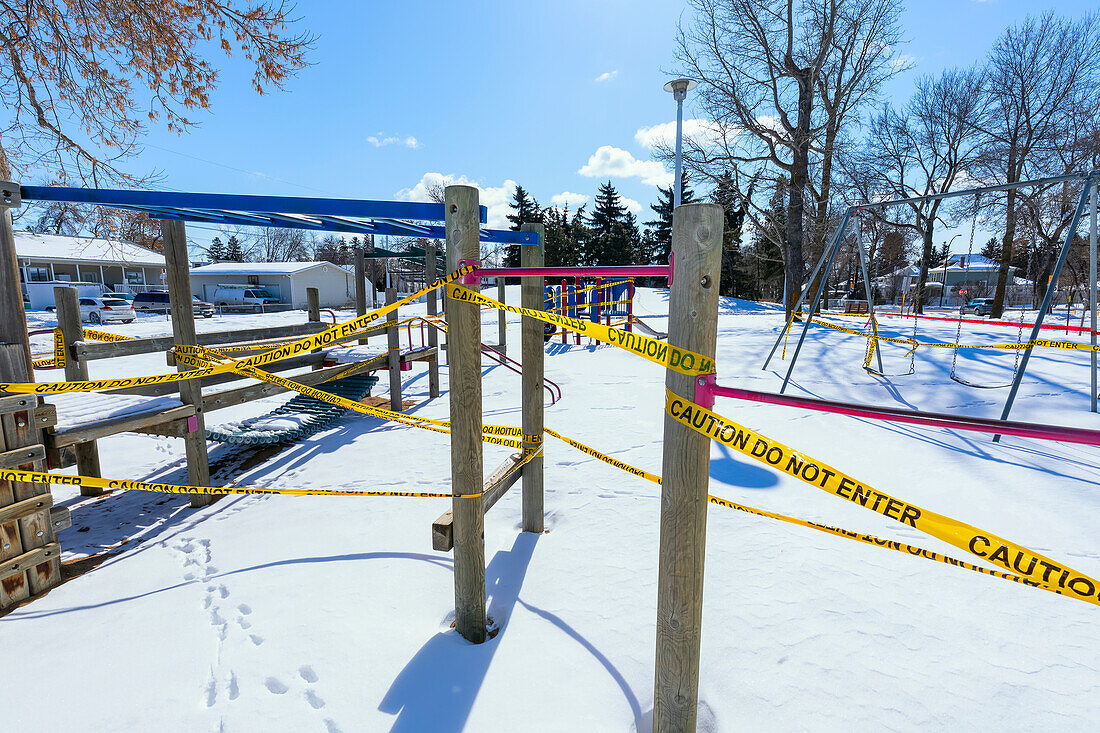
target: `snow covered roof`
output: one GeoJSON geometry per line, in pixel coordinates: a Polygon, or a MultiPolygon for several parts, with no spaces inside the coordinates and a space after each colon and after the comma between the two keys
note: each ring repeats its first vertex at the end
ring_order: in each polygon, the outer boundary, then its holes
{"type": "Polygon", "coordinates": [[[952,254],[948,259],[948,269],[967,269],[968,266],[970,270],[990,269],[999,269],[1000,263],[985,257],[979,254],[952,254]]]}
{"type": "Polygon", "coordinates": [[[190,274],[249,275],[253,274],[274,275],[289,275],[322,266],[337,267],[331,263],[323,261],[317,262],[224,262],[206,265],[191,269],[190,274]]]}
{"type": "Polygon", "coordinates": [[[122,264],[139,266],[143,265],[165,267],[164,255],[133,244],[115,240],[23,232],[15,232],[15,240],[17,256],[22,259],[83,262],[99,264],[122,264]]]}

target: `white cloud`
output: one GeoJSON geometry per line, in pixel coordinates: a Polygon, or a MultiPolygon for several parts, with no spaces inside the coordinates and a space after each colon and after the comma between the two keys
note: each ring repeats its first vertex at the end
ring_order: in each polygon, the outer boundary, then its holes
{"type": "Polygon", "coordinates": [[[637,215],[643,210],[643,206],[635,200],[621,195],[620,198],[622,203],[630,213],[637,215]]]}
{"type": "Polygon", "coordinates": [[[569,206],[571,209],[575,209],[587,203],[590,199],[588,195],[566,191],[553,195],[550,200],[553,205],[559,207],[569,206]]]}
{"type": "Polygon", "coordinates": [[[907,54],[900,54],[893,58],[890,63],[892,70],[900,70],[913,68],[917,65],[918,59],[911,55],[907,54]]]}
{"type": "Polygon", "coordinates": [[[464,176],[446,175],[435,172],[429,172],[424,174],[418,183],[412,187],[403,189],[397,192],[396,196],[399,200],[418,201],[432,201],[429,192],[435,188],[456,184],[476,186],[479,190],[479,204],[487,207],[487,228],[506,229],[511,226],[506,217],[510,212],[509,203],[517,183],[510,179],[504,181],[500,187],[483,186],[464,176]]]}
{"type": "Polygon", "coordinates": [[[412,149],[416,149],[422,146],[416,137],[410,136],[403,138],[397,135],[388,135],[382,132],[379,132],[374,135],[367,137],[367,142],[376,147],[382,147],[396,144],[400,144],[412,149]]]}
{"type": "Polygon", "coordinates": [[[614,80],[620,72],[616,69],[609,72],[605,72],[601,74],[594,79],[594,82],[599,83],[608,82],[614,80]]]}
{"type": "Polygon", "coordinates": [[[638,160],[628,151],[608,145],[600,147],[578,171],[580,175],[593,178],[638,177],[646,184],[656,186],[670,186],[674,175],[667,171],[662,164],[656,161],[648,161],[638,160]]]}
{"type": "MultiPolygon", "coordinates": [[[[650,150],[655,150],[662,145],[670,147],[675,143],[675,120],[651,126],[638,129],[635,135],[635,140],[643,147],[650,150]]],[[[697,118],[683,120],[683,134],[685,138],[700,138],[714,133],[712,125],[706,120],[697,118]]]]}

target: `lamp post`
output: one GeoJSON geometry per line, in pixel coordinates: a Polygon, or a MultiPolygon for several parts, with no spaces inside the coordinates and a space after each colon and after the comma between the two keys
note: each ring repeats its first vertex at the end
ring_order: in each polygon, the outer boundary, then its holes
{"type": "Polygon", "coordinates": [[[951,243],[961,234],[956,234],[947,242],[947,250],[943,268],[943,280],[941,288],[941,292],[940,307],[943,308],[944,299],[944,295],[947,288],[946,278],[949,258],[950,260],[950,251],[951,243]]]}
{"type": "Polygon", "coordinates": [[[684,78],[668,81],[663,87],[665,91],[672,93],[677,103],[676,138],[675,153],[675,166],[673,190],[673,208],[678,207],[681,203],[682,157],[682,106],[688,92],[698,86],[696,81],[684,78]]]}

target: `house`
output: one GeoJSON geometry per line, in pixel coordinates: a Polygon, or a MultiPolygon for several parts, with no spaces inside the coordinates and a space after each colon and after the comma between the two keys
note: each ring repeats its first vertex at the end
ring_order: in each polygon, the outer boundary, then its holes
{"type": "MultiPolygon", "coordinates": [[[[929,269],[925,287],[933,304],[940,304],[942,295],[942,304],[946,306],[957,306],[977,297],[991,297],[995,292],[998,278],[1000,263],[978,254],[951,254],[943,265],[929,269]],[[947,290],[943,292],[945,280],[947,290]]],[[[907,294],[907,299],[913,297],[919,277],[920,269],[918,265],[908,265],[876,279],[876,286],[882,295],[896,304],[901,302],[903,294],[907,294]]],[[[1032,282],[1015,275],[1018,268],[1010,267],[1008,285],[1006,292],[1008,303],[1015,304],[1030,300],[1032,282]]]]}
{"type": "MultiPolygon", "coordinates": [[[[355,293],[354,275],[343,267],[324,261],[318,262],[223,262],[190,269],[192,293],[204,301],[215,302],[214,293],[218,285],[253,285],[267,290],[281,302],[297,309],[307,308],[307,288],[318,288],[321,307],[342,307],[354,301],[355,293]]],[[[368,292],[368,301],[374,293],[368,292]]]]}
{"type": "MultiPolygon", "coordinates": [[[[163,288],[165,263],[163,255],[140,246],[116,240],[23,232],[15,232],[15,244],[23,292],[27,293],[26,283],[55,283],[59,285],[81,283],[102,285],[106,291],[135,293],[143,290],[163,288]]],[[[52,306],[52,288],[35,288],[48,294],[49,302],[42,306],[52,306]]]]}

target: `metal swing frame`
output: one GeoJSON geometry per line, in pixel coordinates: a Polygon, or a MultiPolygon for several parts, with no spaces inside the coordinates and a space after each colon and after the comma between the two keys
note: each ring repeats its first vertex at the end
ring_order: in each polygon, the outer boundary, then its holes
{"type": "MultiPolygon", "coordinates": [[[[1040,308],[1015,374],[1000,419],[1007,421],[1029,363],[1033,348],[1030,344],[1037,339],[1057,288],[1057,283],[1077,233],[1080,220],[1091,197],[1092,209],[1089,243],[1090,249],[1089,268],[1091,323],[1090,343],[1095,348],[1090,353],[1091,412],[1097,412],[1097,261],[1097,188],[1100,184],[1100,169],[1089,172],[1042,178],[1026,181],[849,206],[843,213],[840,224],[829,245],[823,253],[792,310],[795,315],[799,313],[810,292],[810,286],[824,267],[824,272],[812,297],[810,309],[811,316],[817,310],[841,243],[853,215],[863,210],[886,208],[902,204],[975,195],[1024,187],[1072,181],[1084,181],[1078,204],[1068,228],[1040,308]]],[[[810,319],[806,317],[779,392],[784,393],[789,383],[810,325],[810,319]]],[[[761,369],[765,371],[785,335],[785,327],[779,333],[761,369]]],[[[861,263],[866,293],[871,293],[868,273],[863,262],[861,241],[861,263]]],[[[993,439],[999,442],[999,434],[993,439]]],[[[869,313],[873,305],[869,302],[869,313]]]]}

